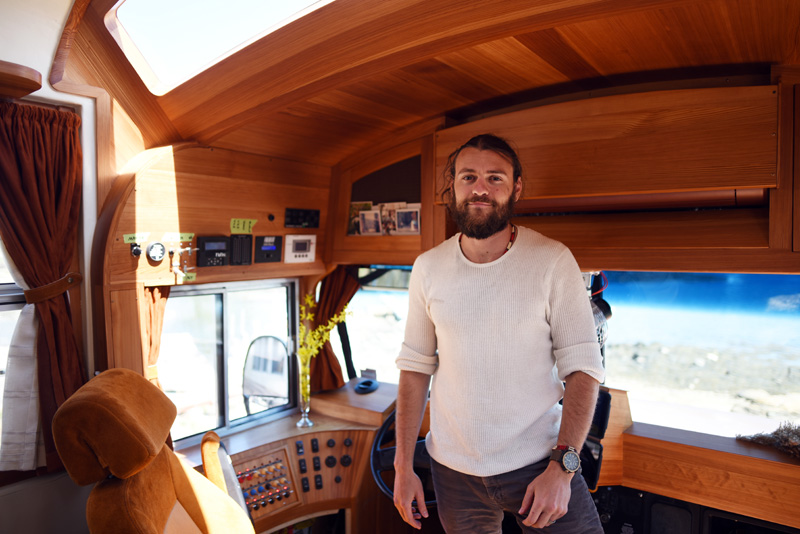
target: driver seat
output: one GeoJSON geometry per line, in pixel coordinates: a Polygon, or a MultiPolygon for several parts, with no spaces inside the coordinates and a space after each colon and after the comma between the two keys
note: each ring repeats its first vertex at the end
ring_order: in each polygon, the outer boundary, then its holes
{"type": "Polygon", "coordinates": [[[52,425],[56,448],[69,475],[78,485],[95,484],[87,501],[87,520],[91,534],[217,534],[228,533],[254,534],[253,526],[247,514],[228,495],[191,467],[182,463],[166,443],[171,426],[176,416],[176,408],[162,391],[139,374],[128,369],[111,369],[94,377],[63,403],[55,414],[52,425]]]}

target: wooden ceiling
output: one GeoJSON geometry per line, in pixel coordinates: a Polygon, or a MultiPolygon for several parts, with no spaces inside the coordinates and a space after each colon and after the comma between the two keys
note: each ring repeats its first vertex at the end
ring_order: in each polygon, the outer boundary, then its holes
{"type": "Polygon", "coordinates": [[[432,124],[455,123],[512,106],[530,105],[545,99],[589,91],[603,91],[629,84],[744,75],[768,81],[771,66],[800,63],[800,2],[793,0],[391,0],[339,0],[260,40],[161,97],[149,94],[108,35],[102,36],[102,20],[115,0],[76,0],[51,79],[101,87],[125,109],[149,146],[188,141],[331,167],[375,145],[391,146],[392,140],[432,124]],[[107,59],[97,49],[104,46],[107,59]]]}

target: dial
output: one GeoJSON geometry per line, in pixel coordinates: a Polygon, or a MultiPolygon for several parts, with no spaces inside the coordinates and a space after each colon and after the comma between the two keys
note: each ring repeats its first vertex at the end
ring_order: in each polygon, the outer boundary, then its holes
{"type": "Polygon", "coordinates": [[[565,469],[570,472],[576,472],[580,466],[580,457],[574,450],[569,450],[564,453],[562,460],[562,463],[565,469]]]}
{"type": "Polygon", "coordinates": [[[147,250],[147,257],[151,260],[155,262],[160,262],[164,257],[166,253],[166,248],[161,242],[155,242],[148,245],[147,250]]]}

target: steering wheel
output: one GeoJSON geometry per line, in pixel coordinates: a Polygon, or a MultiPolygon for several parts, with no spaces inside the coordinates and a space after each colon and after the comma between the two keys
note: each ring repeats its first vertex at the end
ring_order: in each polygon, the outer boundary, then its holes
{"type": "MultiPolygon", "coordinates": [[[[392,411],[380,427],[372,444],[370,456],[370,466],[373,477],[380,490],[388,497],[393,500],[393,490],[384,479],[383,474],[388,473],[394,474],[394,468],[393,464],[396,452],[396,446],[383,446],[395,443],[395,434],[394,427],[396,411],[392,411]]],[[[413,464],[415,472],[422,482],[425,496],[425,504],[429,509],[436,504],[435,494],[433,488],[430,466],[431,459],[427,451],[424,437],[416,441],[413,464]]],[[[393,475],[390,480],[393,482],[393,475]]]]}

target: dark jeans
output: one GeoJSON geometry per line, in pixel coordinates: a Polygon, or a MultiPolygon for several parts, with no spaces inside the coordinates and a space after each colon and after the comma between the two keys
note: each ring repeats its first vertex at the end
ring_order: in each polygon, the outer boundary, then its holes
{"type": "Polygon", "coordinates": [[[500,475],[485,477],[466,475],[443,466],[432,459],[431,466],[439,518],[447,534],[500,534],[504,512],[510,512],[516,519],[523,533],[560,534],[604,534],[597,510],[583,477],[578,472],[572,479],[570,500],[567,514],[548,527],[536,529],[522,525],[523,516],[518,513],[528,485],[532,480],[546,469],[549,459],[500,475]]]}

